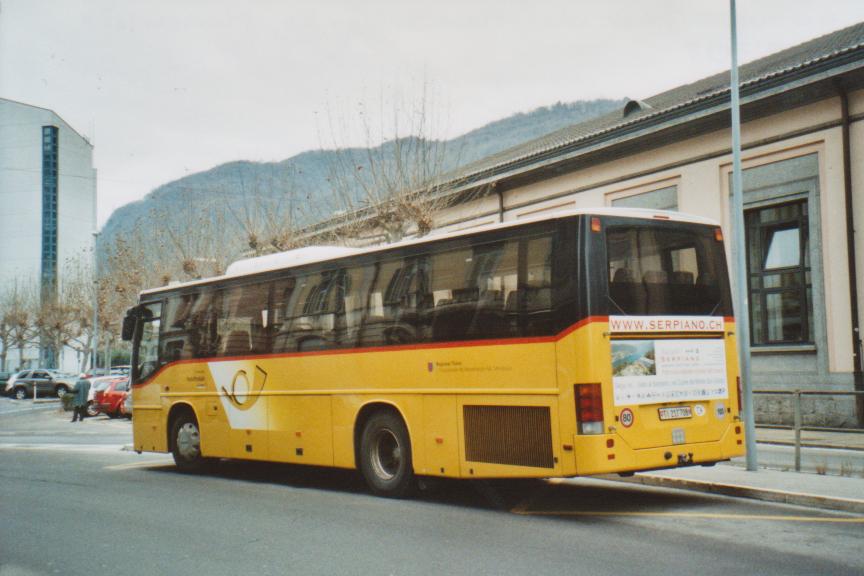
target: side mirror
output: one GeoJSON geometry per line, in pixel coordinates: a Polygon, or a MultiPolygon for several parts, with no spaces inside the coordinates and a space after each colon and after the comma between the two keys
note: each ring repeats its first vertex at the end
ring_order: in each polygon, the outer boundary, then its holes
{"type": "Polygon", "coordinates": [[[128,310],[123,322],[121,334],[122,340],[127,341],[133,340],[136,323],[137,315],[135,312],[135,308],[128,310]]]}

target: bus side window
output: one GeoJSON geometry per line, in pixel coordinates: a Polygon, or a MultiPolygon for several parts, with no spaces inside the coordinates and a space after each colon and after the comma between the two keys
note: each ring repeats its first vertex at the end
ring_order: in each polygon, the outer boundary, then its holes
{"type": "Polygon", "coordinates": [[[165,328],[160,341],[160,360],[165,363],[192,358],[193,356],[189,330],[191,323],[192,310],[200,297],[198,293],[183,295],[168,297],[165,314],[165,328]]]}
{"type": "MultiPolygon", "coordinates": [[[[516,293],[518,286],[518,253],[519,241],[513,241],[479,246],[475,248],[469,285],[476,286],[478,296],[473,317],[466,336],[470,338],[497,338],[510,336],[515,327],[510,321],[506,308],[507,298],[516,293]]],[[[511,303],[515,301],[511,297],[511,303]]]]}
{"type": "Polygon", "coordinates": [[[203,358],[217,356],[219,348],[219,335],[217,329],[217,316],[221,299],[221,291],[218,292],[209,287],[203,290],[192,312],[189,325],[189,335],[194,357],[203,358]]]}
{"type": "Polygon", "coordinates": [[[342,301],[337,297],[341,294],[342,270],[326,270],[298,277],[297,286],[285,307],[286,315],[274,344],[276,351],[285,352],[327,349],[337,345],[337,317],[341,312],[342,301]]]}
{"type": "Polygon", "coordinates": [[[476,285],[470,286],[475,254],[470,247],[433,253],[430,257],[430,287],[432,295],[431,323],[431,340],[436,341],[464,340],[473,321],[479,295],[479,291],[476,285]]]}
{"type": "Polygon", "coordinates": [[[342,347],[353,347],[358,345],[365,311],[369,297],[370,290],[375,278],[375,266],[371,264],[363,267],[357,267],[346,270],[343,279],[340,296],[342,300],[342,316],[339,321],[340,331],[339,342],[342,347]]]}
{"type": "Polygon", "coordinates": [[[433,306],[430,311],[432,340],[441,341],[506,337],[515,333],[519,326],[514,320],[518,312],[518,278],[519,240],[510,240],[477,245],[432,254],[430,258],[430,287],[433,306]]]}
{"type": "Polygon", "coordinates": [[[552,324],[553,299],[552,280],[552,266],[553,256],[551,235],[528,239],[526,243],[526,264],[525,277],[522,282],[525,314],[524,335],[530,335],[547,334],[552,324]]]}
{"type": "Polygon", "coordinates": [[[273,287],[273,300],[270,312],[269,332],[272,336],[272,343],[271,350],[276,353],[289,352],[290,328],[290,311],[293,307],[297,291],[297,278],[291,277],[277,280],[273,287]]]}
{"type": "Polygon", "coordinates": [[[269,296],[270,284],[255,284],[246,286],[229,288],[223,291],[217,314],[217,326],[219,350],[219,356],[240,356],[250,354],[259,354],[269,352],[265,322],[269,296]]]}
{"type": "Polygon", "coordinates": [[[281,352],[295,352],[301,349],[302,343],[311,341],[314,337],[313,319],[308,313],[310,309],[314,308],[313,302],[317,296],[320,284],[320,274],[304,274],[297,278],[297,285],[290,301],[286,303],[286,312],[285,321],[278,339],[281,352]]]}
{"type": "Polygon", "coordinates": [[[425,266],[423,257],[411,259],[395,259],[379,263],[371,286],[365,315],[358,340],[361,346],[396,345],[422,341],[422,329],[420,321],[420,313],[425,297],[425,266]]]}
{"type": "Polygon", "coordinates": [[[144,307],[139,325],[141,331],[139,337],[137,354],[132,376],[135,383],[143,382],[159,368],[159,347],[161,304],[155,303],[144,307]]]}

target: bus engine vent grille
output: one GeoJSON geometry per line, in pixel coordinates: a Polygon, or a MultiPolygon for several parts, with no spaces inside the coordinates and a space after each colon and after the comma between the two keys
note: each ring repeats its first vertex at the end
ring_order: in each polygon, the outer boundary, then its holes
{"type": "Polygon", "coordinates": [[[553,458],[550,411],[548,407],[502,406],[479,406],[465,405],[463,410],[465,433],[466,461],[549,468],[553,468],[553,458]]]}

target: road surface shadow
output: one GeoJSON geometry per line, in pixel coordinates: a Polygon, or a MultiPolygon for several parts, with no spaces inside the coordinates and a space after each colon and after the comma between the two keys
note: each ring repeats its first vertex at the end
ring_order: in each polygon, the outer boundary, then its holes
{"type": "MultiPolygon", "coordinates": [[[[507,480],[459,480],[422,477],[411,498],[425,503],[505,511],[515,510],[523,514],[538,514],[577,518],[580,513],[651,512],[685,511],[689,508],[705,508],[719,503],[716,497],[678,490],[664,489],[587,478],[563,481],[535,479],[507,480]]],[[[352,470],[277,463],[233,460],[221,460],[206,471],[195,475],[239,481],[289,486],[295,488],[358,494],[370,494],[359,472],[352,470]]],[[[188,475],[169,465],[149,468],[148,472],[188,475]]]]}

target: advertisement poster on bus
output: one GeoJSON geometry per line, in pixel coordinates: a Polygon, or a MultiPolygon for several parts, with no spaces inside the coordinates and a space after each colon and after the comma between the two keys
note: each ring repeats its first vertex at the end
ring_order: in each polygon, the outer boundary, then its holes
{"type": "Polygon", "coordinates": [[[724,340],[720,339],[659,339],[631,340],[612,340],[612,365],[615,406],[721,399],[728,396],[724,340]]]}

